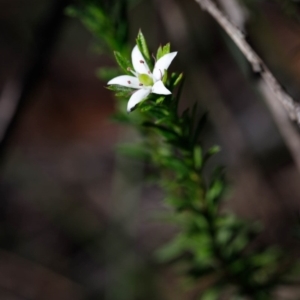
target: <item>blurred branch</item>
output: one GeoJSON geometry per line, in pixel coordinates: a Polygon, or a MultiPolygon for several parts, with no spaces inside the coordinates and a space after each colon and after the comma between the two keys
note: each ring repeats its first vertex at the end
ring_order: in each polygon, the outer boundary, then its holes
{"type": "Polygon", "coordinates": [[[202,9],[207,11],[219,24],[227,33],[236,45],[241,51],[245,57],[251,65],[254,72],[259,74],[265,82],[270,90],[272,91],[273,97],[277,99],[285,108],[288,113],[291,120],[296,120],[300,126],[300,105],[291,98],[283,89],[266,65],[262,60],[251,47],[246,40],[244,34],[236,26],[231,23],[227,17],[217,6],[213,1],[209,0],[195,0],[202,8],[202,9]]]}
{"type": "Polygon", "coordinates": [[[296,165],[298,170],[300,171],[300,142],[299,135],[296,129],[290,121],[287,115],[275,101],[273,101],[273,95],[269,88],[264,82],[260,82],[259,89],[265,100],[274,118],[274,120],[290,152],[296,165]]]}
{"type": "Polygon", "coordinates": [[[48,17],[40,23],[35,40],[36,44],[32,52],[32,56],[29,61],[30,65],[21,78],[8,82],[0,98],[1,121],[0,136],[0,164],[4,162],[4,157],[6,153],[8,144],[11,138],[19,124],[20,118],[29,102],[29,98],[40,80],[49,62],[55,43],[60,32],[65,15],[64,14],[65,9],[73,0],[56,0],[53,3],[48,17]]]}
{"type": "Polygon", "coordinates": [[[241,3],[236,1],[237,0],[230,0],[222,1],[224,0],[219,0],[219,2],[222,7],[234,25],[235,24],[243,32],[245,29],[246,22],[248,18],[248,12],[245,8],[241,3]]]}
{"type": "MultiPolygon", "coordinates": [[[[300,140],[298,132],[291,122],[289,122],[287,114],[283,111],[279,102],[284,106],[292,120],[296,120],[300,126],[300,106],[285,92],[276,79],[261,59],[250,46],[245,39],[244,34],[228,20],[224,13],[219,10],[215,3],[209,0],[196,0],[204,10],[208,11],[211,15],[228,34],[238,47],[252,66],[253,71],[261,75],[262,80],[260,81],[259,88],[271,112],[279,130],[288,147],[298,169],[300,171],[300,140]]],[[[232,18],[236,18],[240,21],[239,25],[244,27],[246,22],[245,13],[239,3],[233,0],[229,2],[223,0],[218,1],[229,14],[232,10],[233,6],[235,14],[232,18]]]]}
{"type": "MultiPolygon", "coordinates": [[[[298,133],[294,127],[289,120],[287,115],[282,109],[278,103],[274,101],[274,96],[271,90],[265,81],[261,80],[258,85],[259,89],[265,100],[273,116],[278,128],[288,147],[299,170],[300,170],[300,141],[298,133]]],[[[240,3],[235,0],[219,0],[220,4],[227,13],[229,17],[233,18],[237,18],[240,22],[240,26],[244,28],[246,24],[245,9],[240,3]],[[231,15],[233,10],[235,15],[231,15]],[[234,10],[231,8],[234,7],[234,10]]]]}

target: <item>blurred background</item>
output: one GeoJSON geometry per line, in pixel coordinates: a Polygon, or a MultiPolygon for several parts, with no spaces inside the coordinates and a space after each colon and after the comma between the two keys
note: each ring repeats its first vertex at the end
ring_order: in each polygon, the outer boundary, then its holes
{"type": "MultiPolygon", "coordinates": [[[[0,0],[0,7],[0,299],[106,299],[110,300],[155,299],[192,299],[171,267],[160,265],[155,259],[155,251],[173,235],[175,229],[161,220],[161,215],[166,209],[162,203],[163,195],[158,188],[144,180],[144,164],[120,155],[116,150],[118,143],[135,141],[139,138],[132,130],[109,120],[115,109],[115,101],[112,93],[105,89],[106,82],[100,81],[95,74],[98,68],[115,65],[111,56],[101,53],[95,39],[78,20],[65,16],[64,11],[71,1],[64,0],[0,0]]],[[[153,51],[160,45],[169,41],[179,53],[172,68],[186,73],[186,83],[181,105],[183,110],[196,100],[203,111],[209,111],[209,121],[203,141],[206,148],[219,143],[223,150],[211,164],[223,164],[227,166],[229,180],[232,186],[226,208],[247,219],[263,221],[265,229],[259,240],[260,245],[276,244],[298,250],[298,243],[291,233],[298,222],[300,203],[299,169],[258,87],[259,81],[238,50],[210,16],[203,12],[194,1],[178,0],[130,1],[130,34],[133,46],[137,30],[141,27],[153,51]]],[[[300,99],[300,24],[298,18],[300,8],[296,1],[254,0],[237,1],[238,7],[225,0],[220,2],[233,21],[248,33],[248,39],[289,93],[296,99],[300,99]]]]}

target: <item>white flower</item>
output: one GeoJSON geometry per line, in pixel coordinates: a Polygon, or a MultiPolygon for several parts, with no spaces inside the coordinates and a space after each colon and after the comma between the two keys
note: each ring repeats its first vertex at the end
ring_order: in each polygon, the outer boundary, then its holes
{"type": "Polygon", "coordinates": [[[163,95],[168,95],[172,93],[164,86],[162,79],[166,71],[177,54],[177,52],[173,52],[165,55],[158,59],[154,66],[153,73],[150,70],[144,58],[137,45],[133,49],[131,56],[132,56],[132,63],[134,70],[130,70],[134,76],[126,75],[119,76],[114,78],[108,82],[108,85],[119,85],[135,89],[138,89],[131,96],[128,102],[127,107],[127,111],[130,112],[136,105],[147,97],[151,93],[163,95]]]}

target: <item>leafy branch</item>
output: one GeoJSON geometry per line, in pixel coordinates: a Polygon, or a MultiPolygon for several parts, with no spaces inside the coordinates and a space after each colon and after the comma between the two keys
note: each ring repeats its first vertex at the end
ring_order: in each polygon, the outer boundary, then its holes
{"type": "Polygon", "coordinates": [[[274,248],[254,250],[252,244],[260,230],[257,225],[239,219],[230,213],[224,212],[223,201],[227,186],[225,179],[224,168],[217,167],[211,176],[205,176],[204,169],[211,158],[220,150],[216,145],[206,152],[199,140],[201,133],[205,128],[206,113],[199,117],[196,101],[193,106],[180,113],[178,107],[184,82],[182,73],[167,73],[168,65],[176,55],[170,48],[170,44],[159,47],[154,62],[150,54],[145,37],[139,32],[136,42],[137,46],[132,52],[132,63],[128,58],[127,28],[128,21],[118,8],[119,1],[112,1],[111,6],[103,6],[100,2],[88,0],[82,5],[69,10],[71,15],[79,17],[86,26],[98,37],[103,40],[110,52],[114,51],[116,61],[125,74],[109,81],[109,88],[124,102],[129,100],[130,105],[128,111],[136,110],[129,114],[125,112],[123,106],[114,116],[115,120],[131,125],[139,131],[143,138],[143,143],[122,150],[135,156],[148,158],[156,168],[157,182],[165,192],[165,202],[170,208],[169,218],[178,226],[178,233],[173,240],[159,251],[158,258],[163,262],[170,262],[181,264],[183,273],[195,283],[207,276],[214,278],[209,286],[196,292],[203,299],[217,299],[226,290],[230,290],[231,295],[241,295],[259,299],[273,299],[272,294],[279,284],[283,285],[294,261],[274,248]],[[166,68],[158,69],[162,64],[165,63],[166,68]],[[142,67],[149,72],[141,73],[142,67]],[[113,15],[116,10],[119,14],[113,15]],[[160,88],[155,88],[156,83],[160,88]]]}

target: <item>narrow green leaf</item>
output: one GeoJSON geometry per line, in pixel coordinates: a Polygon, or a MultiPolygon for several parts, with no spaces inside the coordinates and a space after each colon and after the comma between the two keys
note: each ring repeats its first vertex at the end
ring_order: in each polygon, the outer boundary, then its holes
{"type": "Polygon", "coordinates": [[[178,86],[176,95],[175,97],[175,101],[177,102],[175,102],[178,108],[178,105],[183,89],[185,79],[184,76],[180,82],[179,81],[179,86],[178,86]]]}
{"type": "Polygon", "coordinates": [[[157,51],[156,58],[157,60],[161,58],[163,55],[163,50],[161,45],[160,45],[157,51]]]}
{"type": "Polygon", "coordinates": [[[161,118],[155,121],[155,124],[163,124],[167,122],[168,122],[168,117],[165,117],[161,118]]]}
{"type": "Polygon", "coordinates": [[[117,92],[115,95],[116,97],[121,98],[129,98],[131,94],[130,92],[117,92]]]}
{"type": "Polygon", "coordinates": [[[177,158],[170,157],[166,157],[166,158],[161,159],[161,162],[165,168],[168,168],[176,172],[177,177],[183,177],[188,176],[190,170],[189,169],[183,161],[177,158]]]}
{"type": "Polygon", "coordinates": [[[213,178],[210,184],[210,186],[207,192],[206,197],[210,205],[213,210],[217,209],[217,205],[222,198],[223,195],[226,189],[226,186],[224,178],[224,168],[218,167],[214,172],[212,178],[213,178]]]}
{"type": "Polygon", "coordinates": [[[162,56],[163,56],[170,53],[170,43],[168,43],[163,47],[162,52],[162,56]]]}
{"type": "Polygon", "coordinates": [[[216,145],[212,147],[211,147],[206,154],[205,153],[204,160],[205,162],[214,155],[220,152],[221,150],[220,146],[216,145]]]}
{"type": "Polygon", "coordinates": [[[133,92],[134,90],[130,88],[119,85],[110,85],[106,88],[108,89],[116,92],[133,92]]]}
{"type": "Polygon", "coordinates": [[[140,108],[141,112],[146,112],[151,110],[152,108],[153,110],[153,106],[151,105],[143,104],[145,105],[141,105],[140,108]]]}
{"type": "Polygon", "coordinates": [[[178,134],[174,131],[169,128],[167,128],[163,126],[159,125],[149,122],[145,122],[144,121],[143,126],[153,128],[155,128],[162,132],[167,132],[172,134],[176,136],[178,136],[178,134]]]}
{"type": "Polygon", "coordinates": [[[175,87],[176,86],[182,81],[183,77],[183,73],[179,74],[177,78],[174,82],[173,86],[175,87]]]}
{"type": "Polygon", "coordinates": [[[224,189],[224,183],[220,180],[216,180],[210,188],[207,194],[207,199],[210,201],[212,201],[218,198],[222,193],[224,189]]]}
{"type": "Polygon", "coordinates": [[[157,103],[155,104],[160,104],[161,103],[165,100],[165,96],[160,96],[162,97],[157,98],[155,102],[157,103]]]}
{"type": "Polygon", "coordinates": [[[116,51],[114,51],[114,53],[116,60],[119,65],[123,70],[126,74],[128,74],[132,75],[130,71],[131,68],[132,70],[132,66],[129,60],[125,58],[121,55],[122,54],[116,51]]]}
{"type": "Polygon", "coordinates": [[[151,70],[153,69],[153,65],[149,51],[146,40],[141,30],[140,30],[137,37],[136,42],[138,47],[142,54],[148,65],[151,70]]]}
{"type": "Polygon", "coordinates": [[[115,92],[115,96],[118,97],[122,97],[126,98],[130,97],[130,96],[134,90],[130,88],[118,85],[111,85],[106,88],[115,92]]]}
{"type": "Polygon", "coordinates": [[[202,166],[203,161],[202,152],[202,148],[200,146],[196,146],[195,148],[194,146],[194,153],[193,151],[194,160],[194,164],[196,169],[199,170],[202,166]]]}
{"type": "Polygon", "coordinates": [[[159,47],[157,52],[156,59],[158,60],[165,55],[169,53],[170,53],[170,43],[166,44],[166,45],[162,47],[162,46],[159,47]]]}
{"type": "Polygon", "coordinates": [[[175,72],[172,72],[170,76],[170,80],[169,84],[172,88],[174,85],[174,84],[178,78],[179,74],[175,72]]]}
{"type": "Polygon", "coordinates": [[[209,155],[213,155],[220,152],[221,151],[221,147],[217,145],[216,145],[212,147],[211,147],[208,152],[209,155]]]}

